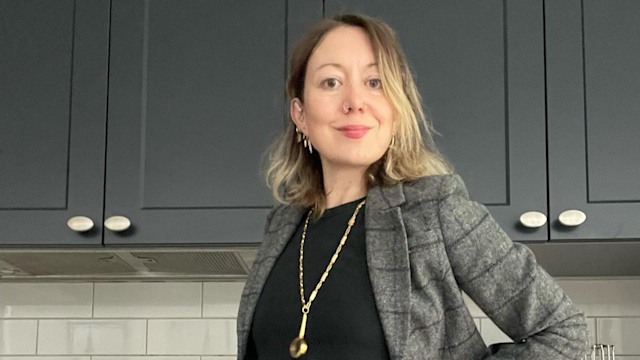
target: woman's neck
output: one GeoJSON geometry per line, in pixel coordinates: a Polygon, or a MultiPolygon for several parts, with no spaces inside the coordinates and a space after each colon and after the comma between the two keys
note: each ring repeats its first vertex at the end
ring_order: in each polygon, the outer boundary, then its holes
{"type": "Polygon", "coordinates": [[[331,208],[359,199],[365,197],[367,192],[367,189],[365,177],[365,170],[359,169],[342,169],[338,171],[323,171],[323,175],[326,198],[326,207],[331,208]]]}

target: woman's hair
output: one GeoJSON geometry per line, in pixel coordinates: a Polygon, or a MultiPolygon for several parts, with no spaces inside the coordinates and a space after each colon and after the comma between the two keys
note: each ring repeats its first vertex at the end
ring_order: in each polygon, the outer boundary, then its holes
{"type": "MultiPolygon", "coordinates": [[[[366,176],[368,188],[375,185],[387,186],[429,175],[443,174],[451,172],[451,167],[436,149],[432,135],[433,130],[423,111],[421,99],[405,57],[394,31],[387,24],[380,20],[360,15],[347,14],[321,20],[306,33],[298,42],[292,53],[286,91],[289,99],[298,98],[304,103],[304,90],[307,65],[312,54],[325,35],[333,29],[343,26],[355,26],[364,30],[369,36],[378,65],[384,93],[392,105],[395,122],[395,133],[391,145],[382,157],[367,169],[366,176]]],[[[287,118],[284,123],[284,131],[274,142],[267,152],[266,163],[266,180],[276,200],[282,203],[291,203],[305,207],[313,207],[315,216],[320,216],[326,208],[326,200],[320,159],[316,151],[311,154],[298,142],[294,123],[287,118]]]]}

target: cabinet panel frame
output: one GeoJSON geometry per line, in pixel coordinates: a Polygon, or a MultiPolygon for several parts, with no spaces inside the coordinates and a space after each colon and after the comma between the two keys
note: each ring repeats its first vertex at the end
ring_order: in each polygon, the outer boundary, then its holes
{"type": "MultiPolygon", "coordinates": [[[[0,227],[2,231],[0,246],[6,247],[59,246],[91,247],[102,245],[102,230],[104,183],[104,155],[107,91],[110,0],[98,0],[90,2],[75,1],[73,8],[73,39],[70,87],[71,95],[69,126],[69,138],[59,140],[69,144],[66,207],[59,209],[0,209],[0,227]],[[74,232],[67,227],[67,220],[75,216],[87,216],[94,222],[94,229],[83,233],[74,232]]],[[[24,0],[25,11],[34,11],[36,5],[24,0]]],[[[46,117],[39,121],[49,121],[46,117]]]]}
{"type": "MultiPolygon", "coordinates": [[[[548,224],[533,229],[523,226],[519,220],[521,214],[531,211],[537,211],[547,215],[547,156],[545,140],[546,135],[544,51],[544,13],[542,0],[514,2],[496,0],[473,4],[486,9],[498,9],[503,29],[499,42],[503,44],[502,60],[504,64],[504,108],[499,110],[504,112],[505,145],[502,154],[505,163],[504,178],[499,180],[501,184],[485,183],[487,176],[472,177],[474,172],[454,164],[467,183],[472,199],[479,197],[477,188],[492,189],[500,186],[498,193],[504,193],[503,199],[489,201],[485,204],[493,216],[513,240],[534,242],[548,240],[548,224]]],[[[384,0],[365,1],[361,0],[326,0],[326,16],[347,11],[359,12],[386,20],[397,31],[402,42],[402,26],[408,23],[418,31],[425,20],[418,9],[442,6],[444,2],[432,1],[407,1],[400,5],[384,0]]],[[[444,123],[451,119],[435,118],[436,130],[442,131],[444,138],[435,138],[440,142],[447,141],[450,150],[455,151],[457,156],[474,150],[473,138],[465,138],[439,130],[438,122],[444,123]]],[[[413,65],[422,59],[411,59],[412,48],[422,44],[401,43],[413,65]]],[[[447,32],[464,31],[460,29],[443,27],[439,34],[424,34],[424,38],[431,36],[446,36],[447,32]]],[[[447,2],[449,8],[464,9],[465,1],[456,0],[447,2]]],[[[418,74],[417,81],[422,90],[429,89],[429,79],[425,79],[418,74]]],[[[488,91],[482,84],[474,84],[476,92],[488,91]]],[[[496,159],[483,159],[488,170],[496,159]]],[[[427,109],[431,106],[427,98],[424,105],[427,109]]]]}
{"type": "MultiPolygon", "coordinates": [[[[117,245],[176,245],[183,246],[209,244],[223,245],[256,244],[261,241],[267,213],[275,203],[269,198],[264,205],[259,202],[247,205],[221,204],[186,206],[147,206],[143,205],[144,187],[144,138],[142,120],[144,116],[144,90],[145,36],[151,36],[145,27],[149,15],[154,9],[148,6],[162,6],[162,2],[114,2],[112,17],[112,42],[110,83],[109,126],[107,145],[107,171],[105,193],[105,219],[117,214],[131,219],[132,227],[120,233],[105,231],[104,244],[108,246],[117,245]]],[[[300,19],[311,20],[321,18],[322,2],[305,3],[283,0],[270,5],[283,8],[274,9],[274,13],[283,14],[272,26],[271,31],[283,31],[283,60],[287,55],[288,43],[297,37],[304,25],[300,19]]],[[[276,94],[261,94],[265,97],[277,96],[283,111],[279,118],[263,120],[277,122],[278,128],[286,115],[283,91],[276,94]]],[[[286,66],[277,69],[271,64],[259,63],[263,71],[274,71],[283,75],[280,89],[284,89],[286,66]]],[[[251,4],[226,1],[208,4],[214,6],[231,6],[250,9],[251,4]]],[[[256,146],[245,139],[229,139],[234,144],[247,147],[256,146]]],[[[251,15],[243,18],[246,22],[237,25],[256,32],[251,26],[251,15]]],[[[252,105],[250,93],[237,98],[244,99],[248,108],[252,105]]],[[[224,113],[220,121],[232,121],[236,119],[224,113]]],[[[261,172],[257,167],[254,174],[244,174],[253,177],[261,172]]],[[[215,186],[215,178],[208,186],[215,186]]],[[[233,166],[230,160],[228,166],[233,166]]]]}
{"type": "Polygon", "coordinates": [[[589,201],[587,121],[585,83],[585,61],[584,38],[584,1],[579,0],[545,1],[546,30],[547,87],[548,139],[549,165],[549,198],[551,229],[550,238],[555,241],[582,240],[637,239],[640,235],[640,201],[589,201]],[[569,227],[560,224],[557,219],[562,212],[571,209],[577,209],[586,213],[586,221],[579,226],[569,227]]]}

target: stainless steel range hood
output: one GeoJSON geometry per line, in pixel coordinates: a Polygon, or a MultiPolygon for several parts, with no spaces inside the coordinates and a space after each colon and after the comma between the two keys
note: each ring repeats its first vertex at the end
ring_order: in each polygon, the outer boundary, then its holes
{"type": "Polygon", "coordinates": [[[75,280],[90,281],[127,281],[200,280],[244,280],[255,259],[257,247],[217,247],[215,248],[152,248],[96,249],[0,249],[0,281],[71,281],[75,280]]]}
{"type": "MultiPolygon", "coordinates": [[[[238,281],[245,280],[257,254],[257,245],[228,247],[222,246],[197,248],[179,247],[152,247],[105,249],[18,249],[8,248],[0,249],[0,281],[198,281],[238,281]]],[[[554,277],[640,277],[640,239],[622,242],[610,241],[586,241],[562,243],[528,243],[529,248],[534,252],[539,263],[554,277]]]]}

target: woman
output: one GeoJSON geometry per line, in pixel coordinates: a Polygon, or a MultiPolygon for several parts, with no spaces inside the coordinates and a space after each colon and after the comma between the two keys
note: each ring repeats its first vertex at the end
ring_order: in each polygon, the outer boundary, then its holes
{"type": "Polygon", "coordinates": [[[469,200],[464,185],[436,151],[420,103],[420,99],[406,61],[392,30],[379,20],[353,15],[344,15],[322,21],[305,35],[293,52],[287,90],[291,101],[291,119],[270,153],[267,177],[276,199],[283,203],[272,211],[267,220],[265,238],[244,289],[238,317],[238,359],[246,359],[476,359],[577,359],[583,355],[587,344],[584,318],[551,277],[536,264],[533,254],[523,245],[512,243],[483,206],[469,200]],[[514,342],[486,348],[463,301],[461,290],[467,293],[514,342]]]}

